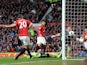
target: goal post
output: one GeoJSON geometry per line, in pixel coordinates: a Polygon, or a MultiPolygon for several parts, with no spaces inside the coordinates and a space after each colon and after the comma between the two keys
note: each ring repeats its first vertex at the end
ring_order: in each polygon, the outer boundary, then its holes
{"type": "Polygon", "coordinates": [[[65,0],[62,0],[62,60],[63,60],[67,59],[65,57],[65,7],[66,3],[65,5],[65,0]]]}
{"type": "Polygon", "coordinates": [[[82,34],[83,30],[84,32],[85,27],[87,27],[87,4],[86,0],[62,0],[62,60],[82,60],[86,58],[87,56],[87,52],[84,51],[84,49],[83,42],[79,42],[78,43],[77,38],[80,38],[82,34]],[[72,30],[70,33],[69,30],[72,30]],[[67,33],[68,30],[68,35],[67,33]]]}

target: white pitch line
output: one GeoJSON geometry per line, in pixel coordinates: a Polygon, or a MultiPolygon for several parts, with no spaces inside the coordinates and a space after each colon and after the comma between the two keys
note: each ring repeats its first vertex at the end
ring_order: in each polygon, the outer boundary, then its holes
{"type": "Polygon", "coordinates": [[[55,61],[59,61],[57,60],[43,60],[39,61],[35,61],[23,62],[18,63],[20,62],[16,63],[12,63],[8,64],[0,64],[1,65],[14,65],[17,64],[15,65],[22,64],[28,63],[28,64],[40,62],[42,63],[43,62],[55,61]]]}

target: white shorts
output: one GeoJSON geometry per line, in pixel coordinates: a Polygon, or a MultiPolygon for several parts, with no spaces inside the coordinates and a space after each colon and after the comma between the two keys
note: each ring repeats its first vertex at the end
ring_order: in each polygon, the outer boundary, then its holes
{"type": "Polygon", "coordinates": [[[30,38],[27,36],[19,36],[19,38],[23,43],[23,45],[30,45],[30,38]]]}
{"type": "Polygon", "coordinates": [[[87,48],[87,42],[84,42],[84,46],[86,50],[87,48]]]}
{"type": "Polygon", "coordinates": [[[44,44],[42,45],[46,45],[46,41],[45,37],[37,37],[37,44],[39,45],[44,44]]]}

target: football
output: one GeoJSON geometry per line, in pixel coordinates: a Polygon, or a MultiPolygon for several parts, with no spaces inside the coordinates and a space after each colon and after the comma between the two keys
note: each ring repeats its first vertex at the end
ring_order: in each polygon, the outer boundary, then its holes
{"type": "Polygon", "coordinates": [[[74,35],[74,31],[69,31],[69,36],[73,36],[74,35]]]}

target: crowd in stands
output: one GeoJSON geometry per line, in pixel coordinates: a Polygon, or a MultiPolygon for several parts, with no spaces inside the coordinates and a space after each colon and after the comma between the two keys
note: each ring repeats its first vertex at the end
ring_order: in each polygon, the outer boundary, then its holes
{"type": "MultiPolygon", "coordinates": [[[[39,22],[42,18],[48,9],[50,6],[51,8],[51,6],[50,2],[48,2],[44,0],[40,1],[32,2],[29,0],[24,0],[20,2],[15,2],[18,0],[9,1],[11,0],[2,0],[0,3],[0,24],[10,24],[14,22],[17,18],[18,13],[19,14],[23,14],[23,16],[27,19],[31,20],[34,23],[39,23],[39,22]]],[[[6,28],[0,27],[0,52],[16,52],[14,51],[18,52],[20,48],[18,45],[18,41],[19,43],[18,38],[17,29],[15,28],[6,28]]],[[[61,5],[61,1],[60,1],[54,6],[52,6],[53,10],[46,16],[44,20],[47,22],[45,36],[47,36],[55,34],[59,32],[61,32],[61,8],[62,10],[61,5]]],[[[49,43],[47,42],[46,50],[44,51],[48,52],[52,52],[50,51],[56,52],[60,50],[61,48],[61,37],[57,37],[53,39],[51,43],[49,43]]],[[[31,50],[31,51],[35,51],[37,49],[36,38],[37,35],[36,34],[33,38],[32,40],[31,38],[31,44],[33,44],[33,46],[31,50]]]]}

